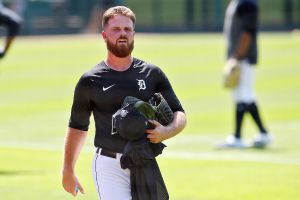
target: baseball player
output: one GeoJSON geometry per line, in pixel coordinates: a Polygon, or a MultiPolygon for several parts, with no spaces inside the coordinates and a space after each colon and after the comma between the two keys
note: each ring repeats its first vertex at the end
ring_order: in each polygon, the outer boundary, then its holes
{"type": "Polygon", "coordinates": [[[231,0],[227,8],[225,17],[224,30],[227,40],[227,65],[236,64],[240,65],[240,75],[238,84],[233,89],[233,98],[236,104],[235,119],[235,129],[234,134],[229,136],[226,140],[225,147],[234,147],[241,148],[245,147],[245,143],[242,141],[241,132],[243,118],[245,113],[250,113],[259,130],[259,134],[255,137],[253,145],[264,146],[271,142],[271,138],[262,122],[259,112],[257,103],[253,88],[255,76],[254,72],[255,68],[254,66],[257,62],[257,43],[258,21],[258,6],[256,0],[231,0]]]}
{"type": "Polygon", "coordinates": [[[100,200],[132,200],[130,180],[130,169],[121,169],[120,162],[120,158],[125,146],[128,141],[117,134],[112,134],[112,116],[121,106],[123,101],[126,96],[132,96],[145,101],[149,100],[154,93],[160,92],[166,100],[174,113],[173,121],[168,125],[165,126],[156,121],[150,121],[155,125],[155,129],[146,130],[147,137],[151,143],[158,143],[174,136],[180,132],[185,127],[186,121],[186,117],[180,102],[176,96],[167,77],[160,68],[144,61],[133,57],[131,54],[134,47],[135,22],[136,20],[135,15],[129,8],[122,6],[118,6],[107,9],[104,13],[102,20],[102,36],[107,48],[107,54],[106,58],[89,71],[82,76],[76,85],[69,123],[66,135],[65,143],[64,160],[62,174],[62,183],[65,190],[75,196],[77,195],[76,189],[84,194],[84,189],[76,175],[75,170],[75,164],[80,152],[88,131],[90,115],[93,114],[96,130],[94,141],[96,150],[92,166],[94,181],[97,192],[100,200]]]}
{"type": "Polygon", "coordinates": [[[21,23],[21,17],[11,10],[3,6],[2,1],[0,0],[0,26],[5,26],[7,29],[7,35],[6,35],[3,49],[0,50],[0,58],[3,58],[6,54],[14,40],[19,30],[21,23]]]}

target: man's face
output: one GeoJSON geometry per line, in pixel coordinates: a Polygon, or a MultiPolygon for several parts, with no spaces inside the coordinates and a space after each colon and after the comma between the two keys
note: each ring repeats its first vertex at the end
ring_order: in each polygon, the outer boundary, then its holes
{"type": "Polygon", "coordinates": [[[102,36],[106,43],[107,47],[108,50],[113,54],[118,57],[126,57],[131,54],[132,51],[134,47],[134,30],[133,23],[129,17],[118,15],[116,15],[109,20],[102,33],[102,36]]]}

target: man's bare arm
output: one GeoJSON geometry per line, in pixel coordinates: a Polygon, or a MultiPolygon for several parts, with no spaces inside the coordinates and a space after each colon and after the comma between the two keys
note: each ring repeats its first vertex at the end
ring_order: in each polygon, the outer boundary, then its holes
{"type": "Polygon", "coordinates": [[[62,172],[62,183],[65,190],[75,196],[77,195],[77,188],[82,193],[84,193],[83,187],[82,187],[77,178],[75,175],[75,165],[81,150],[86,138],[87,132],[72,128],[68,128],[66,135],[65,142],[64,156],[64,160],[62,172]]]}
{"type": "Polygon", "coordinates": [[[160,123],[154,120],[149,121],[152,123],[156,126],[155,129],[153,129],[147,130],[149,140],[153,143],[158,143],[162,141],[170,138],[173,137],[183,130],[186,125],[186,116],[184,112],[179,111],[175,112],[174,113],[174,117],[172,123],[166,126],[161,125],[160,123]]]}
{"type": "Polygon", "coordinates": [[[244,58],[247,53],[252,42],[253,37],[251,33],[247,32],[243,32],[240,36],[238,44],[234,55],[232,56],[238,60],[240,60],[244,59],[244,58]]]}

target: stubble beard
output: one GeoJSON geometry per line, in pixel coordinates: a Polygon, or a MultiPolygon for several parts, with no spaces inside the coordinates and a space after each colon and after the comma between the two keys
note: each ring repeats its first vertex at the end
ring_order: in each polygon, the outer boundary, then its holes
{"type": "Polygon", "coordinates": [[[107,49],[113,54],[117,57],[123,58],[128,56],[129,55],[130,55],[134,48],[134,40],[130,43],[126,44],[128,45],[123,44],[113,43],[108,40],[107,39],[106,46],[107,44],[107,49]]]}

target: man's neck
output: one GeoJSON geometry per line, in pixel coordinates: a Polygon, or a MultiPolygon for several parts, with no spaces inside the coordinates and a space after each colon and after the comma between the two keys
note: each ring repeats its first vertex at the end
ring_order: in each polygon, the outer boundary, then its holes
{"type": "Polygon", "coordinates": [[[105,61],[106,65],[110,68],[117,71],[124,71],[128,69],[131,65],[133,61],[133,57],[131,55],[127,55],[129,56],[123,58],[117,57],[114,55],[109,53],[105,61]]]}

